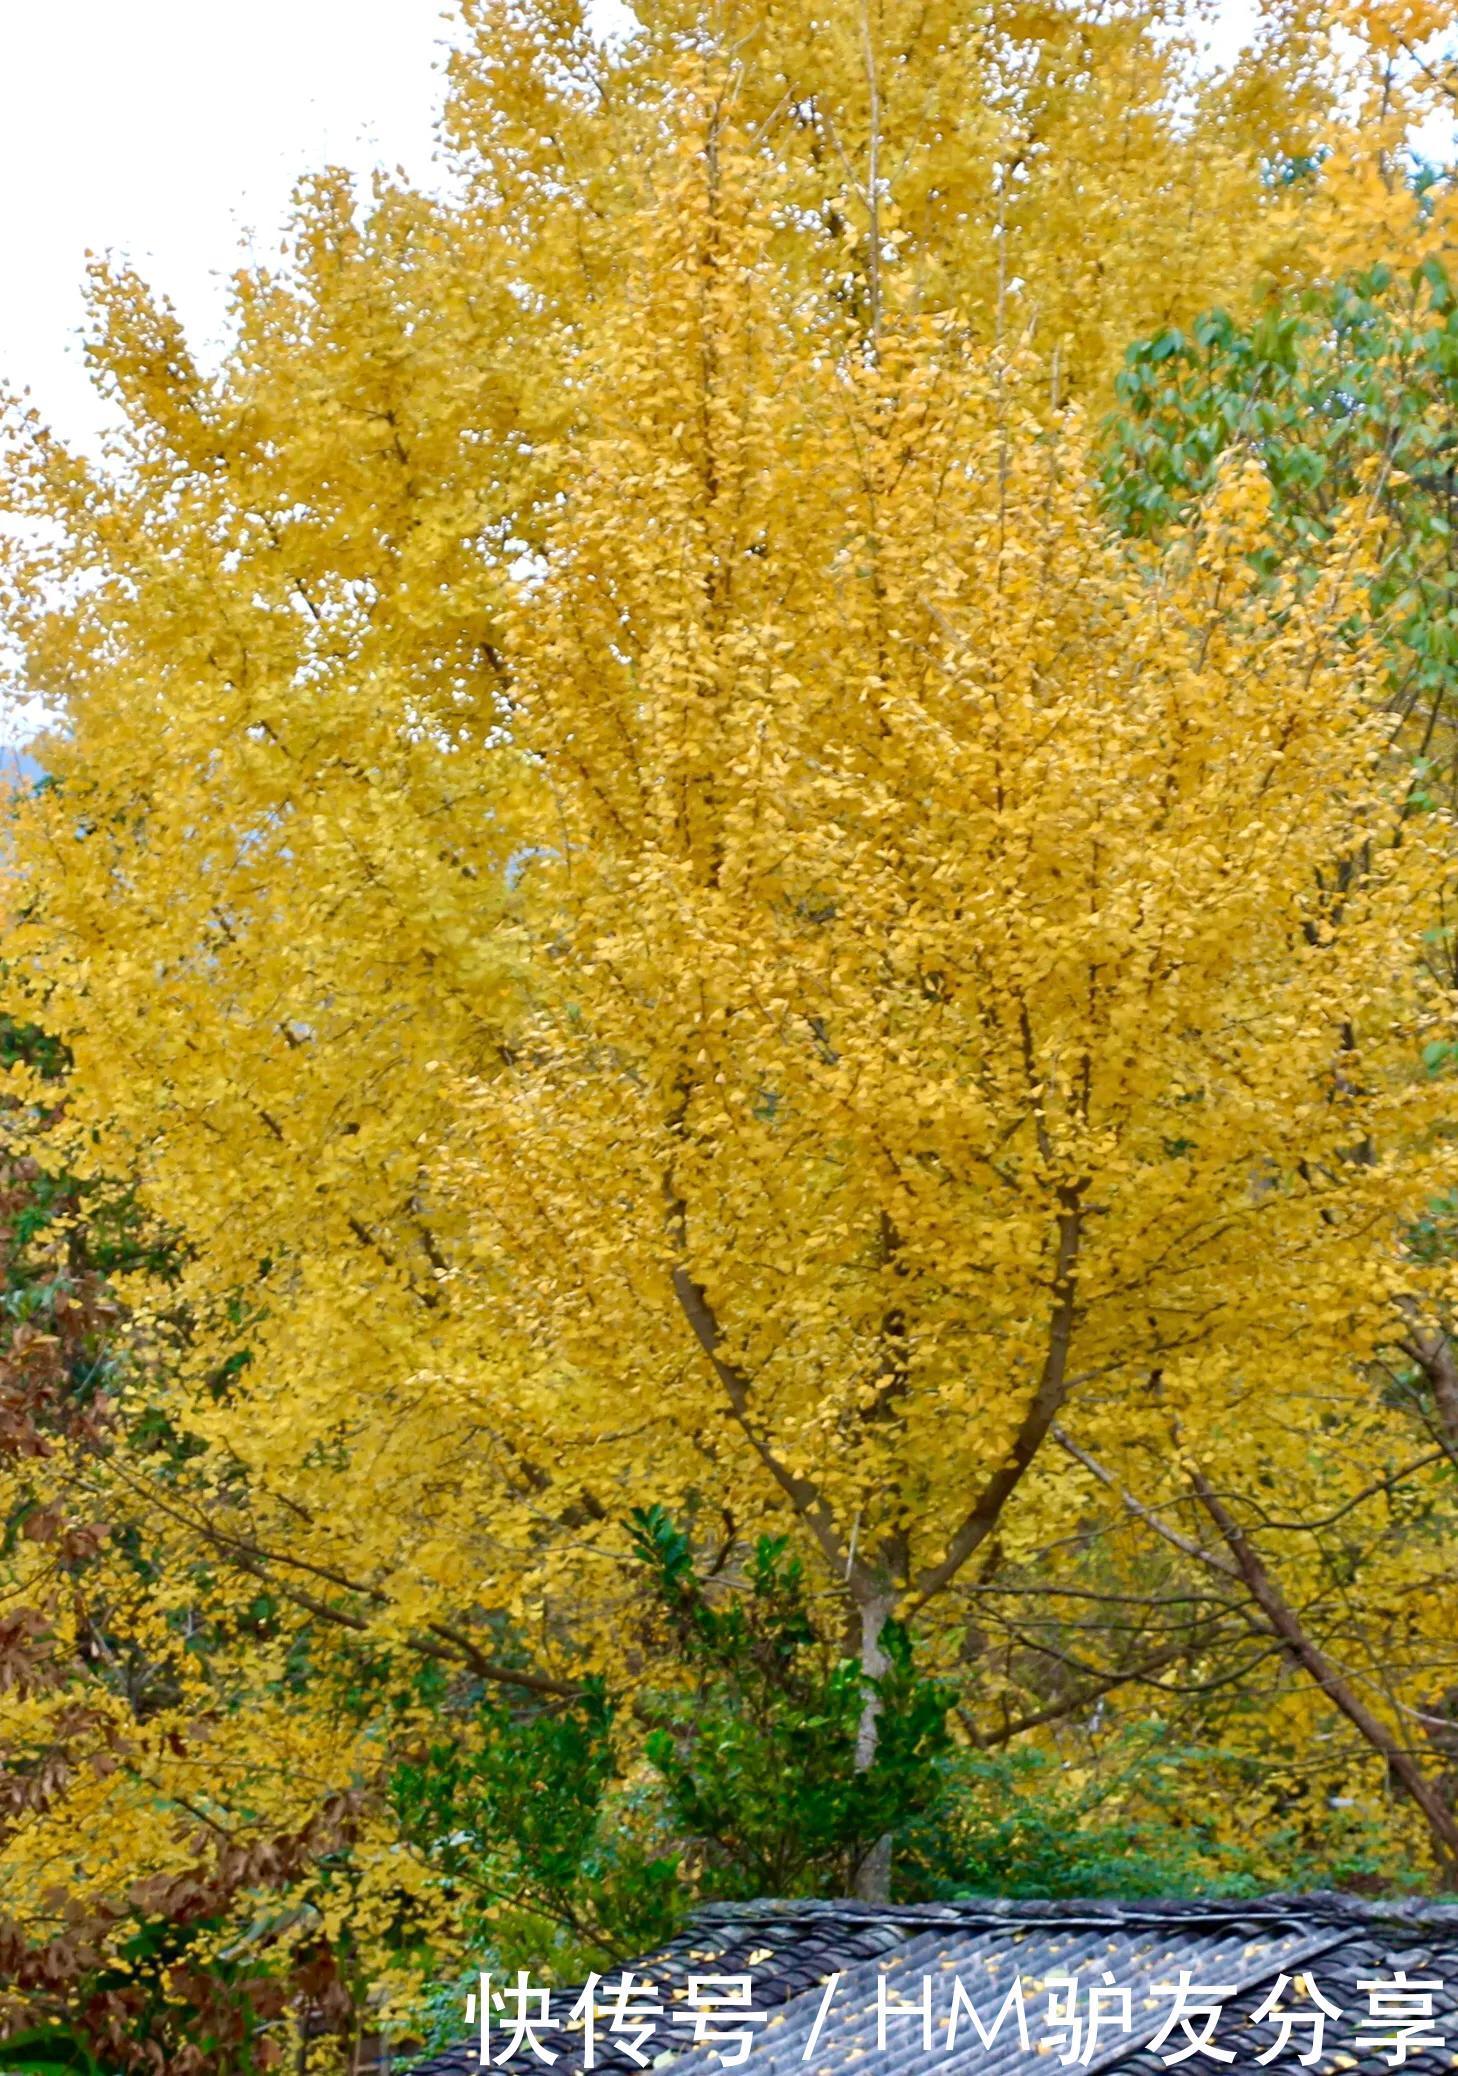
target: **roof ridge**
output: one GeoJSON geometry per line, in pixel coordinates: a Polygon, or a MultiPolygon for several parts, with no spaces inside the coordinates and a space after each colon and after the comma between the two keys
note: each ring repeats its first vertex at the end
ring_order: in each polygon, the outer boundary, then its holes
{"type": "Polygon", "coordinates": [[[792,1898],[703,1904],[693,1915],[687,1927],[800,1923],[883,1924],[887,1927],[986,1924],[1070,1925],[1079,1922],[1097,1926],[1112,1922],[1205,1925],[1234,1922],[1254,1924],[1286,1922],[1295,1917],[1307,1924],[1349,1924],[1354,1928],[1387,1924],[1458,1925],[1458,1899],[1423,1896],[1368,1898],[1330,1890],[1267,1893],[1258,1897],[1014,1899],[971,1897],[924,1903],[868,1904],[857,1899],[792,1898]]]}

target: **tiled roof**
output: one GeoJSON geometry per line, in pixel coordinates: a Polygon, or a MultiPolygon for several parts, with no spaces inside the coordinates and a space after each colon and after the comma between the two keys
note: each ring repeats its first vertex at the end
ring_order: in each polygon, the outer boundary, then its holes
{"type": "MultiPolygon", "coordinates": [[[[748,1976],[756,2010],[767,2014],[740,2069],[754,2076],[1008,2076],[1073,2066],[1093,2072],[1275,2068],[1296,2071],[1313,2033],[1299,2024],[1274,2062],[1257,2063],[1279,2039],[1272,2022],[1251,2021],[1280,1973],[1292,1979],[1282,2003],[1306,2011],[1304,1975],[1342,2018],[1328,2018],[1317,2072],[1380,2071],[1396,2065],[1376,2038],[1385,2028],[1371,2016],[1371,1982],[1404,1969],[1410,1981],[1437,1979],[1433,2024],[1417,2031],[1441,2036],[1442,2046],[1413,2043],[1401,2066],[1419,2076],[1458,2070],[1458,1905],[1415,1901],[1371,1903],[1331,1894],[1231,1902],[1033,1903],[978,1900],[939,1905],[877,1907],[846,1902],[800,1902],[710,1906],[665,1949],[633,1963],[636,1991],[654,1992],[666,2011],[685,2009],[692,1975],[748,1976]],[[1225,1987],[1214,2043],[1235,2055],[1231,2063],[1199,2055],[1167,2063],[1194,2036],[1177,2027],[1159,2054],[1147,2045],[1173,2006],[1161,1985],[1176,1984],[1183,1969],[1194,1984],[1225,1987]],[[1106,1983],[1103,2027],[1087,2060],[1065,2031],[1048,2031],[1050,1979],[1072,1977],[1086,2028],[1090,1989],[1106,1983]],[[1019,2038],[1015,2006],[990,2046],[977,2037],[965,2000],[989,2029],[1018,1978],[1028,2018],[1028,2047],[1019,2038]],[[1131,1991],[1132,2029],[1124,2032],[1114,1990],[1131,1991]],[[964,2000],[950,2050],[946,2038],[957,1982],[964,2000]],[[930,1999],[933,2045],[924,2044],[922,2010],[930,1999]],[[884,2009],[884,2044],[878,2043],[878,2004],[884,2009]]],[[[724,2065],[712,2044],[695,2044],[689,2026],[663,2017],[640,2051],[653,2068],[672,2061],[675,2076],[715,2076],[724,2065]]],[[[553,1991],[550,2023],[536,2036],[557,2057],[552,2076],[573,2076],[585,2066],[582,2024],[566,2024],[576,1993],[553,1991]]],[[[459,2076],[482,2067],[475,2029],[461,2047],[421,2065],[420,2076],[459,2076]]],[[[618,2076],[639,2068],[600,2016],[593,2065],[618,2076]]],[[[505,2065],[519,2076],[543,2076],[545,2065],[524,2047],[505,2065]]],[[[620,1971],[607,1971],[594,2001],[611,2005],[620,1971]]],[[[499,2015],[493,2025],[495,2049],[506,2044],[499,2015]]]]}

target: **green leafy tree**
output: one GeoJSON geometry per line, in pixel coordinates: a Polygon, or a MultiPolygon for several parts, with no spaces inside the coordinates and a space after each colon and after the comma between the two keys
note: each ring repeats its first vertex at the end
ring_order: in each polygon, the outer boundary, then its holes
{"type": "Polygon", "coordinates": [[[926,1814],[944,1793],[951,1688],[915,1674],[907,1631],[894,1623],[886,1636],[887,1671],[868,1682],[856,1655],[817,1628],[801,1562],[783,1537],[760,1536],[747,1556],[737,1590],[713,1596],[695,1568],[689,1539],[660,1508],[634,1515],[634,1543],[656,1584],[663,1633],[689,1685],[662,1706],[669,1719],[651,1730],[645,1753],[664,1783],[675,1823],[694,1843],[715,1894],[734,1897],[845,1892],[869,1851],[926,1814]],[[868,1684],[875,1691],[879,1730],[871,1764],[855,1765],[868,1684]]]}
{"type": "Polygon", "coordinates": [[[449,1892],[463,1899],[462,1917],[478,1947],[500,1965],[546,1968],[561,1976],[579,1971],[611,1953],[647,1948],[672,1934],[686,1902],[675,1854],[662,1849],[653,1822],[637,1823],[633,1797],[625,1793],[613,1735],[615,1708],[600,1679],[589,1679],[572,1700],[522,1698],[516,1706],[502,1700],[500,1689],[455,1680],[433,1667],[417,1677],[413,1700],[425,1708],[428,1728],[409,1743],[391,1775],[389,1794],[404,1835],[416,1842],[449,1892]]]}
{"type": "Polygon", "coordinates": [[[1168,328],[1130,347],[1116,385],[1118,404],[1109,421],[1103,480],[1108,504],[1131,535],[1157,538],[1188,522],[1223,464],[1238,451],[1259,458],[1271,494],[1273,527],[1257,558],[1270,573],[1315,556],[1349,502],[1368,498],[1381,517],[1385,534],[1372,600],[1386,643],[1396,739],[1413,763],[1413,806],[1458,805],[1458,295],[1443,263],[1432,257],[1408,276],[1382,265],[1268,307],[1251,322],[1214,309],[1186,329],[1168,328]]]}

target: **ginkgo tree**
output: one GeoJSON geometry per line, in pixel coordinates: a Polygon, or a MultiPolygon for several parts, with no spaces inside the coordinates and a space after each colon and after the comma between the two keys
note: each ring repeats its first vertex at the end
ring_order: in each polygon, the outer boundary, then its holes
{"type": "MultiPolygon", "coordinates": [[[[889,1620],[977,1706],[1010,1685],[972,1617],[991,1576],[1067,1578],[1094,1504],[1192,1540],[1167,1510],[1258,1481],[1274,1518],[1340,1516],[1412,1448],[1413,1409],[1373,1380],[1398,1338],[1437,1347],[1454,1300],[1451,1252],[1425,1238],[1452,1174],[1441,1060],[1452,1035],[1450,827],[1412,799],[1385,720],[1379,487],[1361,474],[1304,566],[1272,573],[1270,485],[1238,450],[1166,537],[1130,543],[1106,515],[1088,421],[1129,329],[1313,275],[1364,237],[1416,258],[1447,218],[1393,174],[1391,151],[1431,86],[1358,11],[1339,38],[1296,7],[1213,82],[1191,72],[1192,15],[983,9],[644,6],[642,35],[604,54],[564,4],[469,8],[446,120],[462,185],[448,202],[380,183],[367,211],[333,175],[302,191],[284,266],[238,277],[234,347],[211,376],[140,283],[98,270],[92,360],[120,415],[106,462],[83,463],[16,408],[7,480],[31,526],[10,540],[6,604],[24,686],[60,704],[41,788],[6,833],[8,991],[74,1062],[55,1141],[78,1176],[123,1175],[178,1241],[167,1280],[131,1273],[121,1432],[172,1438],[88,1460],[107,1520],[146,1522],[155,1710],[145,1750],[39,1809],[10,1845],[16,1892],[37,1907],[60,1857],[92,1903],[186,1859],[202,1811],[231,1844],[292,1835],[384,1762],[381,1723],[341,1705],[329,1654],[365,1650],[557,1700],[608,1674],[632,1696],[654,1673],[624,1641],[633,1510],[715,1525],[726,1579],[762,1532],[788,1533],[865,1679],[855,1762],[873,1763],[889,1620]],[[1184,1482],[1148,1504],[1150,1464],[1168,1458],[1184,1482]],[[1093,257],[1079,229],[1088,211],[1121,234],[1093,257]]],[[[384,1968],[405,1892],[424,1910],[431,1876],[370,1801],[352,1822],[348,1910],[322,1877],[310,1908],[384,1968]]],[[[1420,1706],[1452,1656],[1451,1582],[1438,1567],[1385,1669],[1379,1716],[1420,1706]]],[[[1442,1487],[1370,1591],[1380,1618],[1452,1528],[1442,1487]]],[[[1365,1734],[1325,1776],[1386,1811],[1365,1734]]],[[[1282,1690],[1292,1739],[1332,1697],[1306,1665],[1282,1690]]],[[[1452,1855],[1440,1801],[1392,1830],[1452,1855]]],[[[1149,1562],[1131,1555],[1114,1586],[1137,1603],[1149,1562]]],[[[1224,1568],[1234,1629],[1255,1587],[1224,1568]]]]}
{"type": "Polygon", "coordinates": [[[1392,1332],[1395,1302],[1425,1303],[1430,1273],[1402,1241],[1444,1178],[1443,1088],[1423,1076],[1422,1044],[1450,1026],[1451,997],[1413,950],[1451,869],[1443,823],[1405,819],[1365,647],[1349,635],[1365,561],[1359,511],[1313,585],[1262,590],[1250,562],[1268,519],[1261,477],[1238,470],[1162,561],[1132,559],[1099,520],[1076,417],[1041,414],[1032,370],[969,352],[952,324],[886,317],[857,360],[817,355],[775,266],[750,164],[712,111],[629,314],[593,449],[513,618],[515,726],[550,775],[559,834],[523,871],[524,928],[543,948],[511,1070],[468,1080],[437,1186],[462,1218],[504,1367],[496,1419],[589,1488],[610,1474],[600,1429],[605,1397],[660,1492],[707,1492],[742,1521],[771,1504],[792,1514],[854,1609],[868,1673],[891,1608],[929,1609],[994,1535],[1027,1550],[1070,1531],[1069,1482],[1044,1449],[1064,1413],[1122,1451],[1176,1415],[1211,1449],[1278,1453],[1308,1391],[1369,1398],[1360,1366],[1392,1332]]]}

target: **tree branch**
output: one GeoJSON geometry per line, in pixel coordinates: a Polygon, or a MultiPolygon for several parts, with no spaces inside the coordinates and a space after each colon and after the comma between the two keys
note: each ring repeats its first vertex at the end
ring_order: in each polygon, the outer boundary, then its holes
{"type": "Polygon", "coordinates": [[[1054,1439],[1063,1450],[1118,1496],[1126,1511],[1152,1529],[1154,1533],[1187,1556],[1228,1578],[1239,1576],[1234,1564],[1210,1551],[1173,1527],[1123,1487],[1113,1472],[1077,1445],[1059,1424],[1052,1429],[1054,1439]]]}
{"type": "Polygon", "coordinates": [[[1426,1330],[1414,1322],[1408,1337],[1398,1344],[1418,1366],[1428,1381],[1439,1417],[1444,1448],[1451,1459],[1458,1460],[1458,1355],[1448,1334],[1441,1328],[1426,1330]]]}
{"type": "Polygon", "coordinates": [[[1022,1479],[1060,1411],[1065,1398],[1076,1303],[1078,1255],[1082,1230],[1081,1190],[1075,1185],[1060,1187],[1057,1249],[1048,1345],[1038,1382],[1005,1462],[993,1472],[952,1537],[940,1562],[923,1569],[914,1580],[914,1610],[922,1607],[955,1577],[967,1560],[995,1528],[1005,1504],[1022,1479]]]}
{"type": "Polygon", "coordinates": [[[1197,1466],[1189,1465],[1190,1484],[1224,1540],[1239,1573],[1257,1607],[1292,1659],[1299,1664],[1386,1764],[1391,1778],[1401,1786],[1421,1811],[1451,1875],[1458,1869],[1458,1821],[1414,1760],[1365,1703],[1307,1632],[1276,1586],[1242,1529],[1197,1466]]]}
{"type": "Polygon", "coordinates": [[[844,1545],[828,1506],[817,1486],[782,1463],[750,1416],[751,1381],[745,1373],[719,1353],[723,1333],[704,1290],[680,1264],[672,1271],[672,1284],[679,1306],[724,1390],[735,1419],[756,1455],[810,1530],[835,1575],[851,1584],[858,1600],[876,1591],[876,1582],[865,1566],[844,1545]]]}

